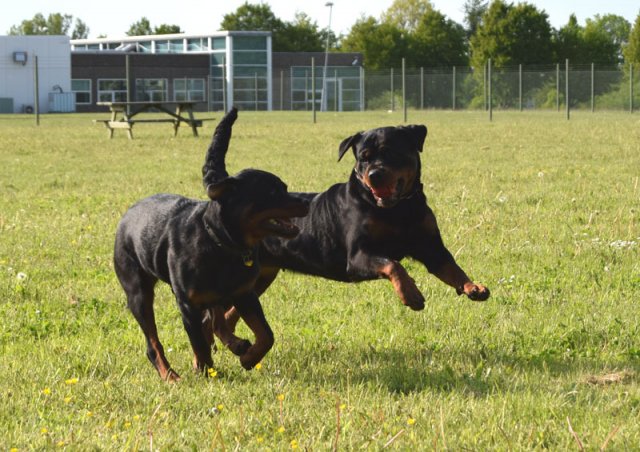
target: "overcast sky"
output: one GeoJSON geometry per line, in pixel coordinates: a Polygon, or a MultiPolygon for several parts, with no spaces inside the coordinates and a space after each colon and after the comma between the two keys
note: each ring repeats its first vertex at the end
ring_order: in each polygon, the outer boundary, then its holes
{"type": "MultiPolygon", "coordinates": [[[[5,4],[0,19],[0,34],[6,34],[13,25],[19,25],[23,20],[32,18],[37,12],[46,15],[56,13],[69,14],[82,20],[90,29],[89,38],[95,38],[102,34],[114,39],[123,36],[133,23],[146,16],[153,27],[163,24],[177,25],[187,33],[209,33],[217,31],[224,15],[235,11],[247,0],[188,0],[177,3],[157,0],[112,0],[108,2],[98,2],[83,0],[16,0],[5,4]]],[[[249,0],[249,3],[268,3],[278,19],[292,21],[297,11],[304,12],[314,20],[320,28],[327,27],[331,8],[331,29],[337,34],[346,34],[354,23],[363,15],[378,18],[392,4],[394,0],[374,0],[358,1],[332,0],[333,6],[329,8],[326,0],[301,1],[297,0],[249,0]]],[[[571,13],[575,13],[580,24],[598,14],[616,14],[625,17],[632,25],[640,11],[640,0],[532,0],[528,2],[547,12],[552,26],[558,28],[566,24],[571,13]]],[[[450,18],[462,24],[464,20],[463,10],[464,0],[431,0],[435,7],[450,18]]]]}

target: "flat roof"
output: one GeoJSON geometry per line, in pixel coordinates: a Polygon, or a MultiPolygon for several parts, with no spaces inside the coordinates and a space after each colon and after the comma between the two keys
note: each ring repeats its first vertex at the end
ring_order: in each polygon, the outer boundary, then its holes
{"type": "Polygon", "coordinates": [[[206,34],[186,34],[182,33],[174,34],[144,35],[126,36],[115,38],[75,39],[70,40],[70,45],[81,45],[104,44],[122,42],[133,42],[144,41],[163,40],[186,39],[211,38],[231,36],[270,36],[273,34],[269,31],[220,31],[206,34]]]}

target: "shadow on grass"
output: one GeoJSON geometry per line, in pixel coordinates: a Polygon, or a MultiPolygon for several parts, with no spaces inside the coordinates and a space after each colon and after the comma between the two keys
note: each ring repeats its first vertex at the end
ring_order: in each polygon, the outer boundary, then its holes
{"type": "MultiPolygon", "coordinates": [[[[392,393],[407,394],[424,391],[453,392],[483,398],[495,393],[516,392],[541,385],[545,387],[547,383],[577,375],[575,384],[597,384],[601,376],[619,371],[624,377],[617,381],[606,382],[605,378],[603,384],[637,382],[640,377],[640,360],[632,356],[612,363],[603,359],[567,358],[550,354],[542,356],[525,356],[494,352],[487,355],[475,350],[448,349],[435,352],[423,349],[403,350],[396,348],[377,350],[350,347],[336,367],[342,370],[332,374],[338,384],[359,384],[380,386],[392,393]]],[[[298,375],[292,378],[314,380],[320,376],[314,372],[298,375]]],[[[326,379],[326,372],[321,377],[326,379]]]]}

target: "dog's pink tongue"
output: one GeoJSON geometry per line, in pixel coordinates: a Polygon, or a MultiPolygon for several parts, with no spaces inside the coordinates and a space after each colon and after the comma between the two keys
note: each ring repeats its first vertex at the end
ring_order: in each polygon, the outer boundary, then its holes
{"type": "Polygon", "coordinates": [[[379,187],[375,188],[371,187],[371,190],[374,196],[378,198],[387,198],[392,197],[393,193],[393,191],[392,187],[379,187]]]}

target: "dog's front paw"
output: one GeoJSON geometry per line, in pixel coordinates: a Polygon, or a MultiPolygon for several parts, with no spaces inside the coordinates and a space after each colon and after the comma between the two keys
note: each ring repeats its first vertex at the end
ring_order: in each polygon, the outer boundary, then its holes
{"type": "Polygon", "coordinates": [[[468,298],[474,301],[484,301],[488,299],[490,295],[490,290],[486,287],[479,284],[475,284],[470,282],[465,284],[462,291],[468,298]]]}
{"type": "Polygon", "coordinates": [[[403,289],[404,289],[401,295],[402,299],[404,305],[415,311],[419,311],[425,309],[425,299],[423,295],[414,283],[413,284],[404,286],[403,289]]]}
{"type": "Polygon", "coordinates": [[[237,356],[243,356],[252,345],[250,341],[243,339],[238,339],[226,345],[230,351],[237,356]]]}
{"type": "Polygon", "coordinates": [[[250,370],[252,369],[258,364],[259,360],[256,360],[254,356],[252,354],[246,353],[244,355],[240,356],[240,362],[242,367],[246,370],[250,370]]]}

